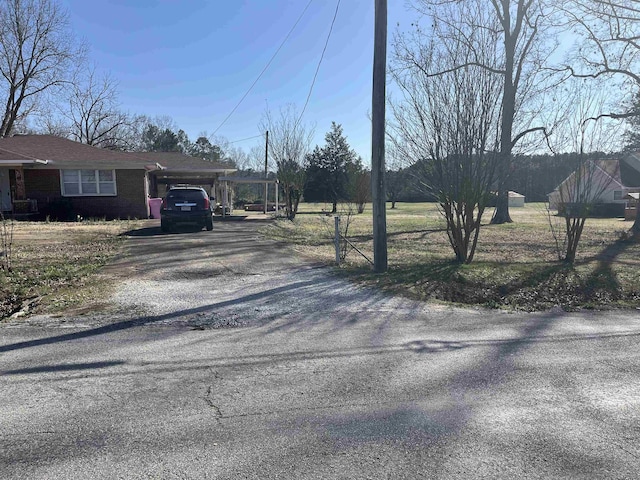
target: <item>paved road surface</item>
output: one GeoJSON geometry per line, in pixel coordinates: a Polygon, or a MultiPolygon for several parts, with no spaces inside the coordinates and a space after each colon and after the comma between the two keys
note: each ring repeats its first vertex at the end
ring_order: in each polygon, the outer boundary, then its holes
{"type": "Polygon", "coordinates": [[[128,255],[110,267],[124,278],[112,314],[67,318],[40,318],[0,325],[0,479],[210,478],[214,479],[263,478],[461,478],[640,478],[640,323],[638,312],[569,314],[558,311],[528,315],[451,308],[395,298],[349,284],[330,275],[329,271],[289,255],[285,247],[258,237],[255,222],[216,224],[215,230],[161,235],[154,225],[130,238],[128,255]]]}

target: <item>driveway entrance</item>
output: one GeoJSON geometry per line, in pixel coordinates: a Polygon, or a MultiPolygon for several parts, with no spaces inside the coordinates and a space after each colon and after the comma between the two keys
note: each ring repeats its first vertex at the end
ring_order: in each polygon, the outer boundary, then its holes
{"type": "Polygon", "coordinates": [[[420,303],[355,286],[298,257],[286,247],[260,237],[257,222],[219,222],[214,230],[161,235],[155,224],[129,238],[127,255],[114,264],[123,281],[113,300],[119,307],[115,315],[47,323],[45,318],[34,323],[0,327],[0,477],[5,479],[106,478],[257,478],[399,478],[467,479],[472,478],[636,478],[640,467],[640,348],[640,323],[636,312],[513,314],[420,303]]]}

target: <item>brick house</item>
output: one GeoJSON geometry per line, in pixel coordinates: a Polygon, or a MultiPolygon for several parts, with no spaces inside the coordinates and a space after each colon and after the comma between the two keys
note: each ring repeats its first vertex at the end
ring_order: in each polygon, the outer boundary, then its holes
{"type": "Polygon", "coordinates": [[[62,219],[74,218],[78,215],[85,217],[128,218],[149,218],[149,199],[161,195],[164,190],[158,187],[176,183],[195,183],[209,187],[212,193],[223,190],[217,179],[234,171],[236,169],[180,154],[144,153],[131,153],[106,150],[50,135],[19,135],[0,139],[0,206],[4,212],[23,213],[62,219]]]}

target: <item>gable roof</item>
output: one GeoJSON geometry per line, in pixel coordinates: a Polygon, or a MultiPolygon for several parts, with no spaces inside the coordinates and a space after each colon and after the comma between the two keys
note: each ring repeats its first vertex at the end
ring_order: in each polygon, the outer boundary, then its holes
{"type": "Polygon", "coordinates": [[[620,161],[617,159],[602,159],[600,160],[596,160],[595,164],[610,177],[618,183],[622,184],[620,173],[620,161]]]}
{"type": "Polygon", "coordinates": [[[620,163],[620,174],[622,182],[626,187],[640,187],[640,154],[636,153],[631,153],[624,158],[620,163]]]}
{"type": "MultiPolygon", "coordinates": [[[[640,188],[640,153],[631,153],[620,159],[604,159],[592,161],[600,171],[604,173],[613,182],[623,188],[640,188]]],[[[558,191],[564,185],[571,181],[577,175],[575,170],[555,188],[554,192],[558,191]]]]}
{"type": "Polygon", "coordinates": [[[0,138],[0,161],[23,161],[27,159],[33,161],[44,168],[61,168],[70,167],[80,168],[88,166],[99,168],[111,168],[140,169],[149,168],[147,160],[130,153],[99,148],[52,135],[17,135],[12,137],[0,138]]]}
{"type": "Polygon", "coordinates": [[[13,165],[34,166],[51,169],[72,168],[138,169],[153,170],[186,174],[199,172],[208,174],[217,173],[229,174],[236,171],[235,168],[176,152],[123,152],[99,148],[60,137],[49,135],[17,135],[12,137],[0,138],[0,165],[13,165]]]}

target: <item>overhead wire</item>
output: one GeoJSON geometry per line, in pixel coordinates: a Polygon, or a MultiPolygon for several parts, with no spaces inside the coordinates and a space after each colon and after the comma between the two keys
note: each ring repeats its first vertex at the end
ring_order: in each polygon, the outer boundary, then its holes
{"type": "Polygon", "coordinates": [[[308,94],[304,105],[299,117],[295,124],[294,129],[298,126],[305,112],[311,97],[313,89],[315,85],[321,64],[324,58],[328,45],[336,20],[341,0],[338,0],[334,14],[327,37],[324,46],[322,53],[317,66],[315,72],[308,94]]]}
{"type": "Polygon", "coordinates": [[[247,91],[240,100],[222,122],[214,131],[212,134],[213,135],[224,125],[235,112],[239,107],[244,100],[249,94],[260,79],[269,67],[278,54],[293,32],[301,20],[311,4],[314,0],[309,0],[306,6],[282,42],[269,61],[263,69],[256,79],[251,85],[247,91]]]}
{"type": "Polygon", "coordinates": [[[251,140],[257,138],[263,137],[266,135],[262,134],[260,134],[254,136],[241,139],[227,142],[229,144],[239,143],[244,141],[251,140]]]}

